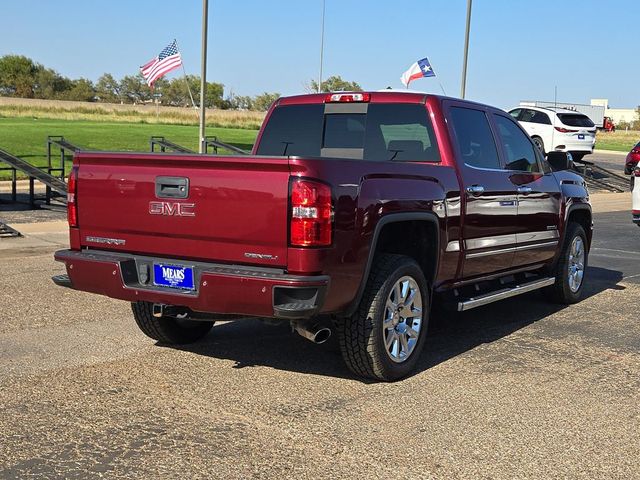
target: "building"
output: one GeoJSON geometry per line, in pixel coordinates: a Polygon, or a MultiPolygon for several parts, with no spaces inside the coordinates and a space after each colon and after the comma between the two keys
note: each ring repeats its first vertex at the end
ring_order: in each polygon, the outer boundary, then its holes
{"type": "Polygon", "coordinates": [[[625,109],[619,108],[609,108],[608,99],[591,99],[591,106],[605,106],[605,115],[611,118],[615,125],[623,122],[629,123],[640,120],[638,117],[637,108],[630,108],[625,109]]]}

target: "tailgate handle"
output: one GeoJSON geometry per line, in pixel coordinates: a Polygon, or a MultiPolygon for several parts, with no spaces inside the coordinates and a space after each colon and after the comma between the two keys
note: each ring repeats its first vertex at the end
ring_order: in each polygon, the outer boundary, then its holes
{"type": "Polygon", "coordinates": [[[189,192],[189,179],[185,177],[175,177],[162,176],[156,177],[155,184],[155,193],[157,198],[188,198],[189,192]]]}

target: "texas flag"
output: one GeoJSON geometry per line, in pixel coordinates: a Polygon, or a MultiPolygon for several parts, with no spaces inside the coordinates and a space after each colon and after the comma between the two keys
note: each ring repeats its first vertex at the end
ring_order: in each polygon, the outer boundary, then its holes
{"type": "Polygon", "coordinates": [[[407,87],[411,81],[419,78],[426,77],[431,77],[436,76],[427,58],[426,57],[414,63],[406,72],[404,72],[401,78],[401,82],[407,87]]]}

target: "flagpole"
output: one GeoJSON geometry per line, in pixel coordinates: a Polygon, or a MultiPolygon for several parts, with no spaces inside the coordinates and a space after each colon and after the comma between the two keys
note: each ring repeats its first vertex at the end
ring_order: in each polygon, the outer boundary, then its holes
{"type": "Polygon", "coordinates": [[[464,54],[463,67],[461,87],[461,98],[464,99],[465,97],[466,86],[467,66],[468,59],[469,37],[471,16],[472,0],[468,0],[467,5],[466,29],[465,36],[465,41],[464,54]]]}
{"type": "Polygon", "coordinates": [[[319,94],[322,90],[321,83],[322,83],[323,69],[323,57],[324,35],[325,13],[325,0],[322,0],[322,6],[321,29],[320,62],[319,69],[318,92],[319,94]]]}
{"type": "Polygon", "coordinates": [[[205,153],[205,114],[206,104],[205,100],[206,86],[206,71],[207,49],[207,37],[208,15],[208,0],[203,0],[202,27],[201,73],[200,100],[200,114],[199,137],[199,153],[205,153]]]}
{"type": "MultiPolygon", "coordinates": [[[[197,109],[187,77],[186,71],[185,69],[184,62],[181,58],[181,64],[182,66],[184,79],[187,86],[189,95],[192,102],[193,109],[197,109]]],[[[180,52],[180,50],[177,44],[177,42],[174,38],[174,41],[176,45],[176,49],[180,52]]]]}

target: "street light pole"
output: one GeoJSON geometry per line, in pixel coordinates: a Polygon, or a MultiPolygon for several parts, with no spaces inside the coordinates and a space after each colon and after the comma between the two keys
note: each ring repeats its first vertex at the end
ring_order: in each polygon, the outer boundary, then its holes
{"type": "Polygon", "coordinates": [[[466,29],[465,38],[464,54],[463,65],[462,77],[461,88],[461,98],[464,99],[465,97],[466,84],[467,66],[468,56],[469,40],[470,24],[471,18],[472,0],[468,0],[467,3],[466,29]]]}
{"type": "Polygon", "coordinates": [[[206,73],[207,51],[207,38],[208,16],[208,0],[203,0],[202,27],[201,67],[200,103],[200,114],[199,137],[199,153],[205,153],[205,108],[206,104],[205,100],[206,86],[206,73]]]}

